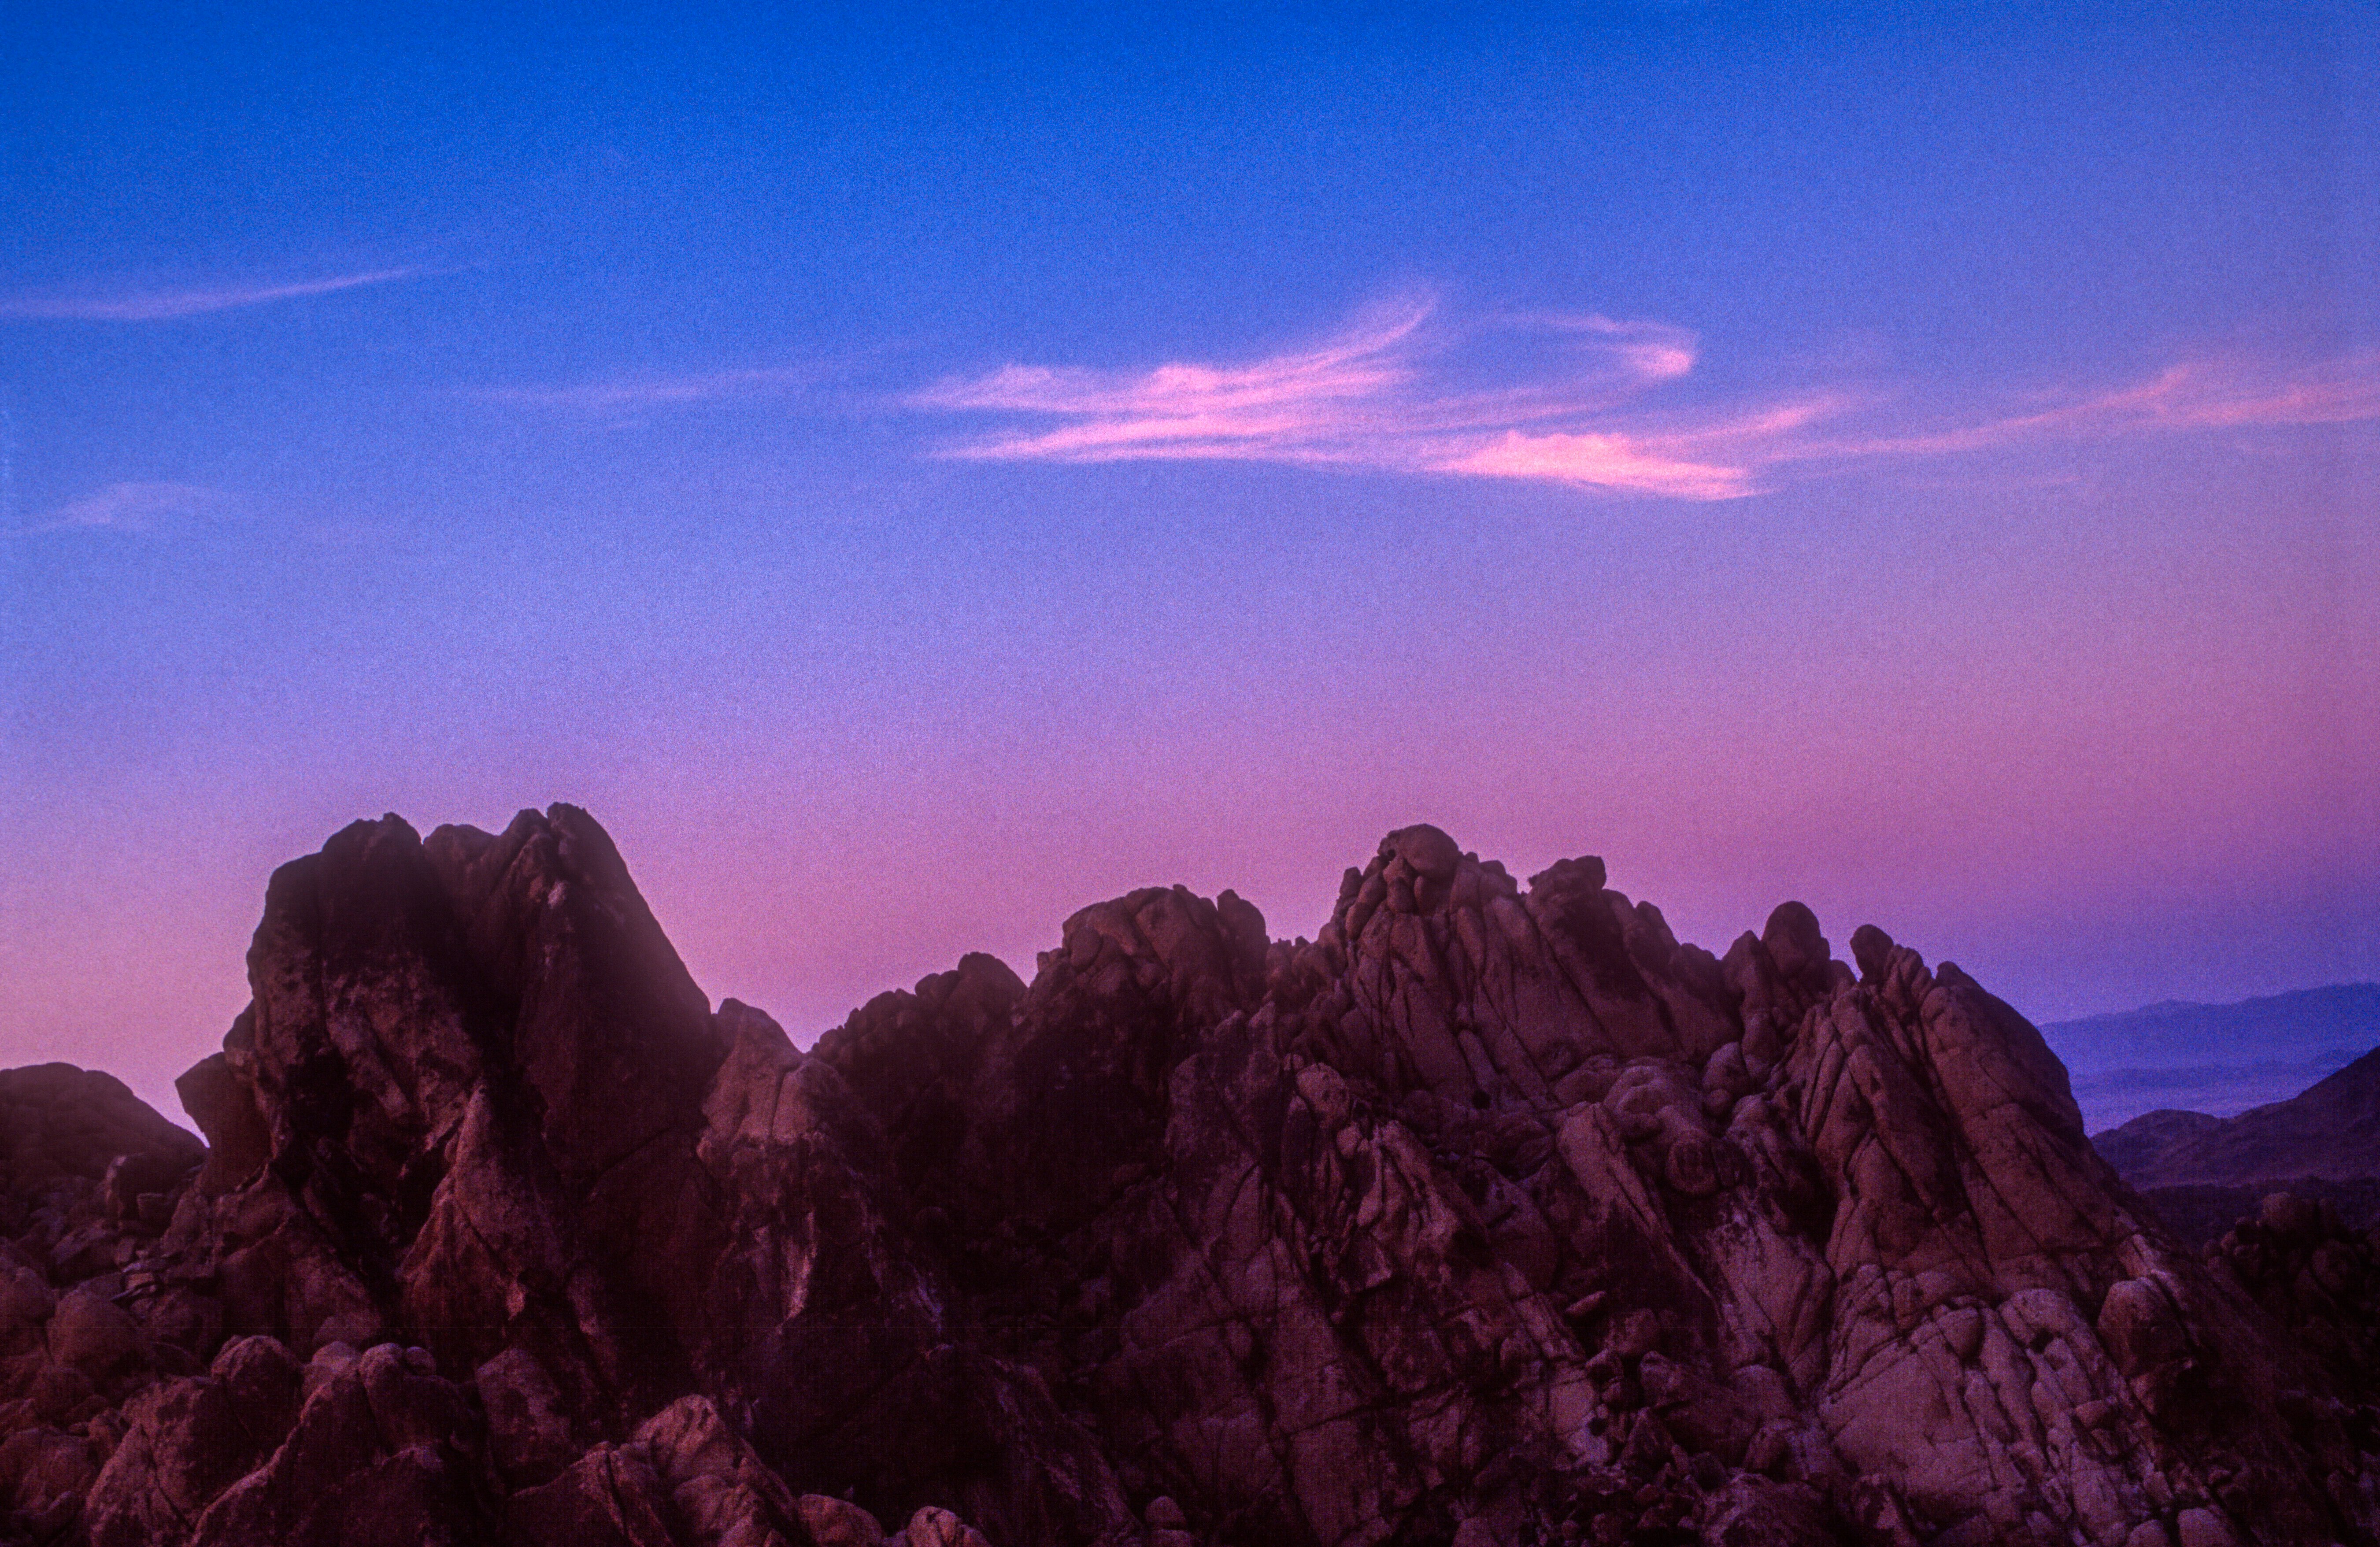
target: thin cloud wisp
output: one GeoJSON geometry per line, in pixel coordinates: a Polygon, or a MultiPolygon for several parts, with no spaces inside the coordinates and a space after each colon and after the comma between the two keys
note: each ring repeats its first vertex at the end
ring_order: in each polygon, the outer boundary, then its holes
{"type": "Polygon", "coordinates": [[[424,271],[407,267],[377,270],[294,282],[151,289],[105,295],[50,293],[31,293],[0,298],[0,320],[130,323],[167,321],[327,294],[415,277],[424,271]]]}
{"type": "Polygon", "coordinates": [[[1225,460],[1552,482],[1599,492],[1714,502],[1763,493],[1793,468],[1972,452],[2032,441],[2095,440],[2238,428],[2352,422],[2380,419],[2380,359],[2359,358],[2293,370],[2230,358],[2183,362],[2122,389],[2036,394],[2030,401],[1912,428],[1908,399],[1852,384],[1734,404],[1685,401],[1678,391],[1700,360],[1695,335],[1666,323],[1582,315],[1517,315],[1461,328],[1440,320],[1427,299],[1376,309],[1317,347],[1231,365],[1174,362],[1139,371],[1010,364],[978,375],[948,378],[905,399],[913,410],[1001,417],[1010,424],[940,448],[943,458],[1086,464],[1141,460],[1225,460]]]}
{"type": "Polygon", "coordinates": [[[1686,457],[1670,435],[1561,429],[1691,372],[1696,355],[1694,335],[1664,325],[1585,316],[1511,319],[1502,326],[1553,337],[1562,347],[1564,372],[1552,382],[1487,384],[1468,359],[1479,337],[1432,326],[1434,307],[1416,300],[1374,311],[1318,347],[1232,367],[1172,362],[1144,372],[1011,365],[977,377],[951,378],[907,399],[919,409],[1059,420],[1054,427],[1003,430],[944,449],[951,458],[1006,461],[1243,460],[1398,471],[1550,478],[1583,485],[1701,499],[1728,498],[1749,491],[1746,469],[1686,457]]]}
{"type": "Polygon", "coordinates": [[[169,523],[187,518],[218,515],[230,508],[230,498],[218,490],[178,482],[117,481],[48,511],[21,531],[20,535],[73,530],[109,530],[138,533],[152,532],[169,523]]]}

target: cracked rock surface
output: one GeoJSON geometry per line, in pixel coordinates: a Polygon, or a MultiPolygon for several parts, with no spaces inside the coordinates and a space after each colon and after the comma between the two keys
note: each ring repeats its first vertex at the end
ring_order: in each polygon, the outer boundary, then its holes
{"type": "Polygon", "coordinates": [[[874,1000],[805,1054],[761,1011],[705,999],[588,814],[561,805],[503,832],[359,822],[275,874],[249,961],[254,1003],[179,1088],[204,1149],[105,1077],[55,1066],[0,1073],[0,1543],[634,1543],[640,1547],[1370,1547],[1599,1542],[2164,1545],[2375,1542],[2380,1252],[2319,1203],[2279,1196],[2201,1254],[2184,1249],[2090,1147],[2061,1067],[2028,1023],[1962,974],[1862,927],[1840,961],[1810,910],[1790,902],[1720,956],[1676,941],[1658,910],[1609,889],[1600,860],[1567,859],[1523,883],[1427,825],[1389,834],[1312,941],[1277,941],[1245,900],[1149,888],[1075,914],[1028,984],[987,956],[874,1000]]]}

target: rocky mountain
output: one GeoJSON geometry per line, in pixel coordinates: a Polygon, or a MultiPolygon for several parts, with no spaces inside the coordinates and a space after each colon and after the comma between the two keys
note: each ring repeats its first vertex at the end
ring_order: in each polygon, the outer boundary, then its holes
{"type": "Polygon", "coordinates": [[[759,1010],[705,1000],[591,818],[559,806],[492,834],[360,822],[274,874],[249,961],[254,1003],[179,1088],[209,1141],[203,1154],[104,1077],[54,1067],[0,1076],[6,1153],[0,1230],[0,1541],[176,1544],[491,1542],[698,1547],[1522,1547],[1529,1542],[2303,1544],[2375,1541],[2374,1251],[2318,1206],[2280,1200],[2204,1258],[2184,1249],[2088,1143],[2063,1070],[2032,1026],[1962,974],[1863,927],[1845,964],[1796,903],[1714,957],[1575,859],[1521,883],[1429,826],[1390,834],[1313,941],[1277,941],[1245,901],[1152,888],[1077,913],[1027,984],[985,956],[875,1000],[805,1054],[759,1010]]]}

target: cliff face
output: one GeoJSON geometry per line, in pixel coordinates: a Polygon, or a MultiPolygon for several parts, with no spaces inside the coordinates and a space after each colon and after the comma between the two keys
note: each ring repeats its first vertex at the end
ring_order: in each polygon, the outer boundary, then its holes
{"type": "Polygon", "coordinates": [[[889,1521],[911,1547],[1595,1541],[2205,1543],[2374,1541],[2370,1247],[2314,1212],[2244,1229],[2205,1264],[2180,1249],[2087,1144],[2062,1071],[2029,1024],[1965,978],[1864,928],[1843,965],[1798,904],[1714,959],[1573,859],[1521,884],[1426,826],[1390,834],[1312,944],[1275,942],[1245,902],[1150,889],[1076,914],[1028,986],[987,956],[873,1002],[805,1055],[759,1011],[707,1005],[590,818],[559,806],[503,834],[361,822],[275,875],[249,961],[255,1003],[181,1088],[211,1146],[202,1157],[105,1078],[50,1068],[0,1077],[10,1157],[0,1216],[0,1541],[876,1544],[889,1521]],[[2315,1299],[2289,1287],[2319,1261],[2341,1287],[2315,1299]]]}

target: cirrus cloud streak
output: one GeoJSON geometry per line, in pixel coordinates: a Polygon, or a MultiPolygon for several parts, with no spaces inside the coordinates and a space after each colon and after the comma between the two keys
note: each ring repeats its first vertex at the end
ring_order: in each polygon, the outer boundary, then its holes
{"type": "Polygon", "coordinates": [[[220,491],[198,485],[160,481],[115,481],[51,510],[17,533],[22,535],[70,530],[109,530],[147,534],[178,520],[221,515],[232,507],[231,498],[220,491]]]}
{"type": "Polygon", "coordinates": [[[1376,307],[1319,345],[1238,364],[1172,362],[1140,371],[1010,364],[979,375],[948,378],[905,399],[916,410],[1002,417],[1009,424],[941,448],[940,456],[965,460],[1095,463],[1145,460],[1224,460],[1555,482],[1607,493],[1700,501],[1742,498],[1817,464],[1948,455],[2036,442],[2102,440],[2160,433],[2380,420],[2380,361],[2366,356],[2290,369],[2234,356],[2174,364],[2145,381],[2110,389],[2040,391],[2006,403],[1930,414],[1906,396],[1852,383],[1734,402],[1693,401],[1683,388],[1700,360],[1695,335],[1670,324],[1585,315],[1512,315],[1461,326],[1439,318],[1428,298],[1376,307]]]}
{"type": "Polygon", "coordinates": [[[0,320],[135,323],[166,321],[322,295],[412,278],[424,271],[404,266],[289,282],[237,284],[141,289],[107,294],[51,292],[20,294],[0,298],[0,320]]]}
{"type": "Polygon", "coordinates": [[[1689,455],[1681,437],[1572,427],[1581,417],[1612,413],[1646,390],[1688,374],[1696,359],[1694,335],[1664,324],[1586,316],[1524,317],[1463,333],[1434,325],[1434,303],[1414,298],[1374,309],[1318,346],[1234,366],[1172,362],[1143,372],[1011,365],[978,377],[949,379],[909,398],[914,408],[1058,420],[1056,427],[1004,430],[948,448],[943,455],[963,459],[1092,462],[1225,459],[1402,471],[1546,477],[1612,489],[1706,500],[1751,493],[1744,471],[1689,455]],[[1549,380],[1497,382],[1479,358],[1481,343],[1516,333],[1555,344],[1560,370],[1549,380]]]}
{"type": "Polygon", "coordinates": [[[688,374],[626,377],[560,384],[485,386],[469,389],[468,395],[480,401],[600,416],[740,399],[809,386],[819,379],[819,372],[772,368],[754,368],[688,374]]]}

